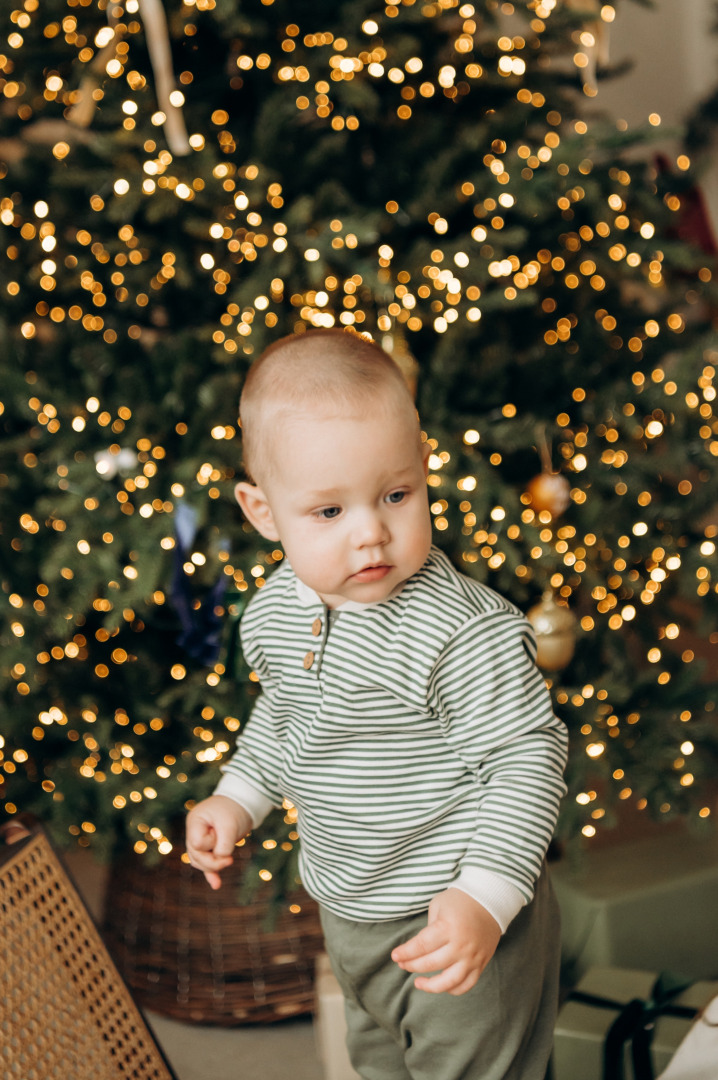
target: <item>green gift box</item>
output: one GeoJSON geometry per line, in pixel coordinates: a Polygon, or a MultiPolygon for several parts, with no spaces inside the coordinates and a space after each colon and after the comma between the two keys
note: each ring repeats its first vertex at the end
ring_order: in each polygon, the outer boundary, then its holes
{"type": "Polygon", "coordinates": [[[689,1029],[695,1016],[718,992],[718,982],[700,981],[687,985],[686,981],[641,970],[604,967],[593,967],[584,975],[560,1010],[556,1025],[552,1061],[552,1080],[651,1080],[665,1068],[689,1029]]]}
{"type": "Polygon", "coordinates": [[[552,879],[561,910],[562,930],[562,957],[566,981],[572,983],[592,966],[624,967],[645,970],[675,970],[695,980],[718,977],[718,935],[715,931],[715,914],[718,909],[718,837],[698,838],[682,831],[586,852],[576,866],[568,860],[551,865],[552,879]]]}

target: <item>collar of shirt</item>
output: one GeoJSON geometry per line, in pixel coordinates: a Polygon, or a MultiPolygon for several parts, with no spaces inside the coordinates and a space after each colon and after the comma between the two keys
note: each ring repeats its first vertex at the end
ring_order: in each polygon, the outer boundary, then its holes
{"type": "MultiPolygon", "coordinates": [[[[403,588],[403,582],[384,600],[368,603],[348,600],[332,610],[338,612],[359,612],[378,607],[401,592],[403,588]]],[[[296,578],[296,594],[300,603],[305,606],[326,606],[319,595],[298,578],[296,578]]]]}

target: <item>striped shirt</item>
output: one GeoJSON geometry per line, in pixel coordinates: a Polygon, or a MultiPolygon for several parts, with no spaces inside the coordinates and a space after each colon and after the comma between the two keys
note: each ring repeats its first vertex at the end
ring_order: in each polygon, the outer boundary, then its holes
{"type": "Polygon", "coordinates": [[[255,826],[286,798],[297,808],[303,884],[311,895],[338,916],[361,921],[386,920],[423,912],[436,894],[453,884],[478,899],[504,928],[532,894],[554,828],[563,785],[567,731],[554,715],[543,677],[536,667],[532,629],[519,610],[488,587],[458,574],[445,555],[433,547],[425,566],[388,599],[376,604],[347,603],[333,612],[283,564],[251,602],[242,620],[242,643],[246,659],[258,675],[263,689],[216,790],[247,807],[255,826]]]}

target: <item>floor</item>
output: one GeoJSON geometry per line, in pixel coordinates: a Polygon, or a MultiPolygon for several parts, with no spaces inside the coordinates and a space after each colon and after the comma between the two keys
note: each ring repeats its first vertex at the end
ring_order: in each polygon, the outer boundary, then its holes
{"type": "MultiPolygon", "coordinates": [[[[264,1025],[251,1025],[234,1028],[205,1027],[184,1023],[147,1011],[145,1016],[177,1080],[255,1080],[260,1077],[264,1080],[325,1080],[325,1074],[320,1062],[315,1025],[311,1018],[264,1025]]],[[[81,852],[63,854],[63,860],[93,917],[100,922],[104,893],[105,869],[81,852]]]]}
{"type": "Polygon", "coordinates": [[[276,1024],[227,1029],[191,1026],[147,1012],[146,1017],[162,1050],[178,1080],[307,1080],[323,1080],[324,1076],[318,1057],[313,1024],[309,1019],[276,1024]]]}

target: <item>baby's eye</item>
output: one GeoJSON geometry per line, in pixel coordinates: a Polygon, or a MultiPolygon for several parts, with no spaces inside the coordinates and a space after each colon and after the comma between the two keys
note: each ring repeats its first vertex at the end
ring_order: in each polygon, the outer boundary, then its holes
{"type": "Polygon", "coordinates": [[[403,491],[395,491],[390,493],[385,497],[385,501],[391,504],[397,504],[401,502],[406,496],[407,492],[403,491]]]}
{"type": "Polygon", "coordinates": [[[341,508],[337,506],[323,508],[316,512],[315,516],[322,520],[331,520],[337,517],[341,512],[341,508]]]}

